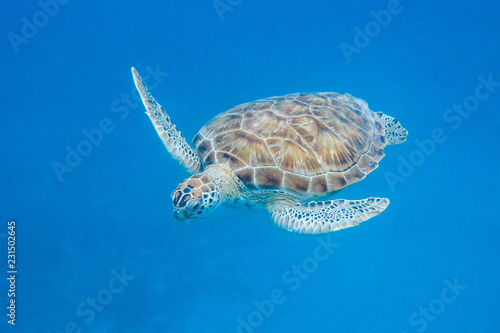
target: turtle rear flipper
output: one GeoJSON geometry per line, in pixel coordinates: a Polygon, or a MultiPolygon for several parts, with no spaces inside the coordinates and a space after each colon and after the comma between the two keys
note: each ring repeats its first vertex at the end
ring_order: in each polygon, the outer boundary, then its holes
{"type": "Polygon", "coordinates": [[[177,129],[166,112],[161,106],[153,97],[148,90],[144,82],[133,66],[131,69],[136,87],[141,97],[143,103],[147,111],[146,111],[163,143],[174,159],[176,159],[186,170],[192,174],[198,173],[201,169],[201,163],[198,154],[196,153],[177,129]]]}
{"type": "Polygon", "coordinates": [[[340,200],[308,202],[308,203],[282,207],[272,211],[272,216],[275,224],[281,228],[291,232],[303,234],[314,234],[327,233],[343,229],[354,226],[379,214],[389,205],[389,200],[385,198],[372,198],[374,197],[361,200],[340,200]]]}
{"type": "Polygon", "coordinates": [[[402,143],[406,140],[408,133],[406,129],[402,127],[398,120],[392,117],[388,116],[381,112],[377,112],[380,122],[384,128],[385,136],[389,145],[393,145],[402,143]]]}

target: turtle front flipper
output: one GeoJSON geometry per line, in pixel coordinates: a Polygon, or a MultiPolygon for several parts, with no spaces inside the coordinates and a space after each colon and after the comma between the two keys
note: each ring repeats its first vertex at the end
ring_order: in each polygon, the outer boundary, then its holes
{"type": "Polygon", "coordinates": [[[192,174],[198,173],[202,167],[198,154],[196,153],[177,129],[166,112],[161,106],[153,97],[148,90],[144,82],[136,70],[132,67],[132,72],[135,84],[144,105],[146,109],[146,113],[151,120],[157,132],[165,146],[172,156],[175,159],[189,172],[192,174]]]}
{"type": "Polygon", "coordinates": [[[327,233],[354,226],[379,214],[389,205],[389,200],[385,198],[368,198],[361,200],[339,200],[310,202],[293,206],[283,206],[271,211],[274,222],[277,226],[291,232],[303,234],[314,234],[327,233]]]}

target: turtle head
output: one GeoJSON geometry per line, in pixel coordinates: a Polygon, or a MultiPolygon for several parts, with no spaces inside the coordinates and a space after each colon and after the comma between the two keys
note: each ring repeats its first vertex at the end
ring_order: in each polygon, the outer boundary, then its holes
{"type": "Polygon", "coordinates": [[[190,220],[202,217],[210,213],[217,208],[220,203],[220,192],[218,187],[207,174],[201,173],[190,177],[185,180],[173,191],[172,196],[174,217],[180,220],[190,220]]]}

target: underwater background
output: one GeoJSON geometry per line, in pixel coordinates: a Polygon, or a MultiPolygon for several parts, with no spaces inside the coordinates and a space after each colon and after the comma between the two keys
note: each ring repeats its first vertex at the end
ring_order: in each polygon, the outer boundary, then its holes
{"type": "Polygon", "coordinates": [[[500,244],[500,153],[499,149],[500,103],[500,3],[496,1],[250,1],[244,0],[87,2],[64,0],[5,2],[2,17],[0,135],[1,139],[0,190],[0,332],[8,332],[384,332],[500,332],[500,244]],[[187,176],[179,165],[169,156],[137,99],[130,70],[134,65],[188,141],[213,116],[243,102],[297,92],[337,91],[366,100],[371,109],[396,117],[410,133],[405,144],[387,147],[381,165],[364,180],[343,190],[334,198],[361,199],[373,196],[390,198],[391,204],[382,214],[354,228],[319,236],[301,236],[278,230],[267,213],[232,210],[222,207],[206,218],[188,223],[173,220],[170,193],[187,176]],[[16,228],[15,328],[8,321],[10,283],[7,264],[8,222],[14,220],[16,228]]]}

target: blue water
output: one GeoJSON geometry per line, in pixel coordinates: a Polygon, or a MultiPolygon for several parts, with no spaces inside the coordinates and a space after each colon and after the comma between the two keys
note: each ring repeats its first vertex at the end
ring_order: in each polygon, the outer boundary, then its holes
{"type": "Polygon", "coordinates": [[[2,52],[0,202],[1,332],[408,332],[500,332],[499,198],[500,156],[498,148],[500,97],[500,3],[493,1],[432,2],[416,1],[299,1],[261,2],[229,0],[213,1],[149,1],[93,2],[44,0],[40,3],[8,1],[2,11],[2,52]],[[172,219],[170,193],[186,175],[163,147],[141,106],[137,102],[129,67],[135,66],[142,75],[158,71],[148,82],[152,92],[189,140],[214,115],[238,104],[266,97],[298,92],[332,91],[347,92],[367,101],[371,109],[397,117],[410,133],[403,145],[387,147],[381,165],[364,180],[340,192],[338,198],[359,199],[374,196],[390,198],[391,204],[385,212],[357,227],[322,236],[299,236],[276,229],[267,214],[221,208],[203,220],[186,223],[172,219]],[[16,222],[15,328],[8,322],[7,221],[16,222]],[[85,151],[85,155],[66,162],[69,150],[85,151]],[[89,144],[84,133],[94,133],[94,144],[89,144]]]}

